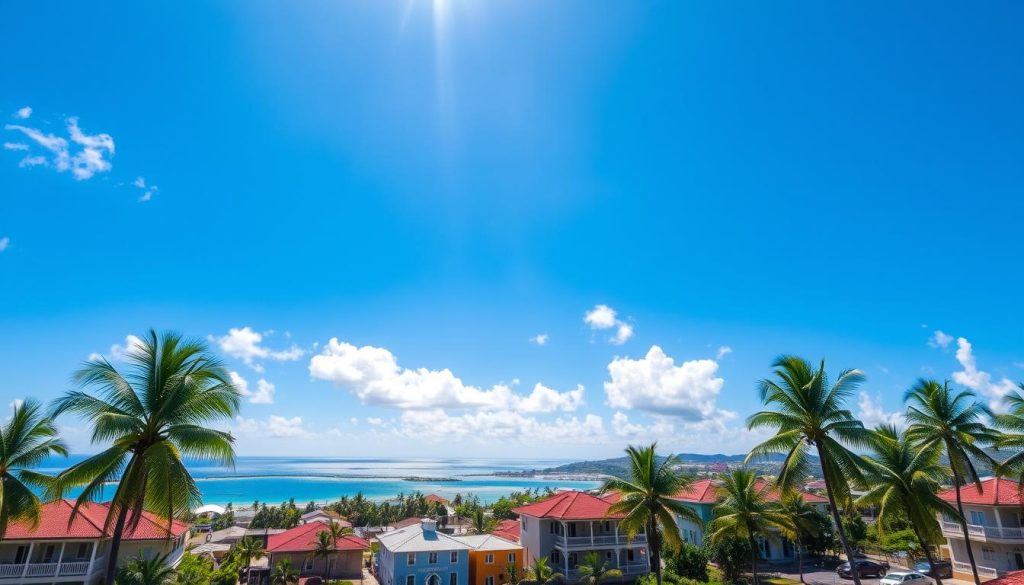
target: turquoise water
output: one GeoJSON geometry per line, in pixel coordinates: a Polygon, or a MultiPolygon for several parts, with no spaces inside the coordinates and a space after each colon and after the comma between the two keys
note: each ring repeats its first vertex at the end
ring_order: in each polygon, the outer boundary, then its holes
{"type": "MultiPolygon", "coordinates": [[[[255,501],[277,503],[293,498],[299,503],[333,501],[345,495],[352,496],[361,491],[369,499],[387,499],[402,493],[422,492],[426,494],[433,493],[450,498],[457,493],[477,495],[483,502],[489,503],[510,492],[527,488],[558,488],[591,489],[599,486],[599,482],[558,479],[503,477],[492,475],[501,471],[517,471],[547,468],[568,462],[563,460],[520,460],[450,459],[239,457],[233,469],[191,461],[188,466],[200,489],[205,503],[247,505],[255,501]]],[[[39,470],[45,473],[57,473],[68,465],[81,460],[83,456],[73,456],[68,459],[51,459],[39,470]]],[[[114,486],[110,486],[105,497],[112,495],[114,486]]]]}

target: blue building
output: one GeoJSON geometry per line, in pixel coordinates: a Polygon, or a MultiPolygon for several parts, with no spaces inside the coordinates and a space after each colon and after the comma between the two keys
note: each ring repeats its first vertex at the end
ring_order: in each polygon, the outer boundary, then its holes
{"type": "Polygon", "coordinates": [[[436,520],[424,519],[418,524],[378,535],[380,547],[377,557],[377,575],[380,585],[469,585],[469,546],[458,539],[437,531],[436,520]]]}

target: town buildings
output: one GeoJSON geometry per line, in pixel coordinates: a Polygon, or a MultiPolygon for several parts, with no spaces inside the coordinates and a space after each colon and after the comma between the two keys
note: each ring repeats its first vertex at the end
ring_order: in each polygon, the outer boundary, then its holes
{"type": "MultiPolygon", "coordinates": [[[[1021,487],[1017,482],[1005,479],[990,478],[982,481],[980,487],[969,484],[961,488],[961,499],[979,575],[983,580],[1001,576],[1011,571],[1024,569],[1024,503],[1021,496],[1021,487]]],[[[943,536],[948,540],[943,549],[943,555],[951,560],[955,578],[969,580],[973,579],[961,526],[955,519],[939,515],[939,521],[943,536]]],[[[938,493],[941,498],[955,506],[956,495],[952,488],[938,493]]]]}

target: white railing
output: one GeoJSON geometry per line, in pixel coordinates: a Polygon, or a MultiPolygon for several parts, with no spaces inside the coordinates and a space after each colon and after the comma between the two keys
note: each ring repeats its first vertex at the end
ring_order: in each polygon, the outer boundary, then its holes
{"type": "Polygon", "coordinates": [[[560,547],[584,547],[635,544],[641,544],[646,543],[646,534],[638,534],[631,540],[625,535],[610,535],[580,536],[568,537],[556,534],[552,537],[554,545],[560,547]]]}
{"type": "Polygon", "coordinates": [[[21,577],[25,568],[25,564],[5,564],[0,566],[0,578],[4,578],[21,577]]]}
{"type": "MultiPolygon", "coordinates": [[[[993,568],[978,565],[977,569],[979,576],[983,576],[993,578],[998,577],[1001,572],[993,568]]],[[[969,563],[954,561],[953,566],[954,570],[958,572],[970,574],[972,573],[971,566],[969,563]]]]}
{"type": "MultiPolygon", "coordinates": [[[[1000,527],[971,524],[967,524],[968,534],[977,537],[1009,539],[1015,539],[1024,540],[1024,528],[1018,527],[1000,527]]],[[[947,521],[942,521],[942,527],[943,531],[954,536],[962,535],[962,530],[959,523],[947,521]]]]}
{"type": "Polygon", "coordinates": [[[71,576],[84,575],[88,573],[90,562],[88,561],[78,561],[74,562],[65,562],[61,564],[59,572],[60,576],[71,576]]]}
{"type": "Polygon", "coordinates": [[[633,563],[631,564],[620,565],[620,569],[624,574],[629,575],[641,574],[649,572],[649,568],[647,563],[633,563]]]}
{"type": "Polygon", "coordinates": [[[57,571],[58,563],[38,563],[34,564],[29,564],[25,572],[25,577],[40,577],[55,576],[57,571]]]}

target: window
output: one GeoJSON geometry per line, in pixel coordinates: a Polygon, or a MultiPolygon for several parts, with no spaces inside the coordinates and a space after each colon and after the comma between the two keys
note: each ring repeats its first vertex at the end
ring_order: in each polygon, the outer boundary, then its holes
{"type": "Polygon", "coordinates": [[[55,553],[55,545],[46,545],[44,549],[43,555],[41,561],[43,563],[49,563],[53,562],[53,558],[55,553]]]}
{"type": "Polygon", "coordinates": [[[494,585],[494,577],[492,576],[487,576],[484,581],[484,585],[494,585]]]}
{"type": "Polygon", "coordinates": [[[985,516],[984,512],[980,511],[970,511],[970,523],[972,524],[984,526],[985,524],[985,516]]]}
{"type": "MultiPolygon", "coordinates": [[[[995,550],[989,547],[983,547],[982,552],[983,550],[983,556],[984,560],[992,561],[996,559],[995,550]]],[[[972,514],[973,516],[973,511],[972,514]]]]}
{"type": "Polygon", "coordinates": [[[634,561],[634,553],[633,549],[627,549],[627,561],[631,562],[634,561]]]}
{"type": "Polygon", "coordinates": [[[412,575],[408,575],[406,578],[406,585],[415,585],[415,577],[412,575]]]}
{"type": "Polygon", "coordinates": [[[611,522],[606,520],[605,522],[604,520],[604,531],[606,532],[610,532],[611,530],[611,522]]]}
{"type": "Polygon", "coordinates": [[[305,559],[304,570],[309,571],[313,570],[314,563],[314,559],[311,557],[309,557],[305,559]]]}
{"type": "Polygon", "coordinates": [[[14,564],[23,564],[26,562],[28,550],[28,547],[24,545],[19,545],[17,549],[14,561],[14,564]]]}
{"type": "Polygon", "coordinates": [[[457,563],[458,561],[458,556],[459,556],[457,551],[452,551],[450,554],[450,562],[453,563],[457,563]]]}
{"type": "Polygon", "coordinates": [[[416,558],[414,553],[407,553],[407,565],[412,566],[416,564],[416,558]]]}
{"type": "Polygon", "coordinates": [[[485,556],[485,564],[493,564],[494,559],[494,555],[491,553],[487,553],[485,556]]]}
{"type": "Polygon", "coordinates": [[[576,523],[569,523],[568,525],[567,523],[568,535],[569,537],[573,537],[577,536],[577,527],[576,523]]]}
{"type": "Polygon", "coordinates": [[[438,559],[438,554],[435,552],[431,552],[429,553],[428,554],[428,564],[436,564],[438,559]]]}
{"type": "Polygon", "coordinates": [[[450,573],[450,580],[449,585],[458,585],[458,574],[453,572],[454,573],[450,573]]]}
{"type": "Polygon", "coordinates": [[[569,562],[569,566],[573,568],[576,568],[578,564],[578,557],[577,553],[570,553],[568,558],[569,562]]]}
{"type": "Polygon", "coordinates": [[[78,560],[87,560],[89,556],[89,543],[80,543],[78,547],[76,558],[78,560]]]}
{"type": "Polygon", "coordinates": [[[510,563],[514,564],[516,560],[515,553],[508,553],[507,558],[507,562],[510,563]]]}

